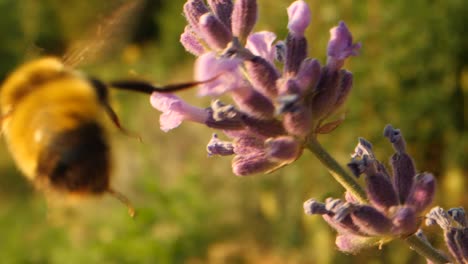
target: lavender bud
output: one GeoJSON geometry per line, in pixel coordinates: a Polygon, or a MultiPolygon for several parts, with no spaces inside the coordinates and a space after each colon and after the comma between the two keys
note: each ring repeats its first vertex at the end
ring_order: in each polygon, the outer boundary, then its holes
{"type": "Polygon", "coordinates": [[[288,136],[282,136],[275,138],[270,138],[265,141],[265,147],[267,155],[272,158],[280,162],[291,162],[295,160],[299,157],[302,150],[299,142],[292,137],[288,136]]]}
{"type": "Polygon", "coordinates": [[[340,203],[336,208],[335,207],[333,212],[334,214],[333,219],[338,222],[341,222],[346,218],[354,211],[355,207],[353,204],[345,202],[342,203],[340,203]]]}
{"type": "Polygon", "coordinates": [[[323,67],[321,77],[317,86],[316,92],[313,98],[312,105],[312,109],[315,116],[319,120],[324,118],[331,114],[331,112],[335,110],[335,106],[339,92],[340,84],[341,81],[339,72],[331,70],[327,67],[323,67]]]}
{"type": "Polygon", "coordinates": [[[242,120],[246,127],[250,132],[267,138],[272,137],[276,137],[281,135],[285,135],[287,134],[283,127],[282,123],[278,120],[274,119],[265,120],[263,119],[259,119],[249,116],[243,116],[242,120]]]}
{"type": "Polygon", "coordinates": [[[217,17],[210,13],[206,13],[200,17],[199,24],[199,29],[201,34],[206,42],[211,48],[217,50],[223,50],[232,39],[232,35],[228,28],[220,21],[217,17]]]}
{"type": "Polygon", "coordinates": [[[255,90],[249,85],[248,89],[237,89],[232,91],[232,97],[238,106],[240,110],[256,118],[263,119],[270,119],[274,117],[275,107],[271,101],[267,98],[255,90]]]}
{"type": "Polygon", "coordinates": [[[251,81],[255,89],[265,96],[269,98],[276,98],[278,91],[277,92],[276,82],[279,78],[279,74],[274,66],[262,57],[256,56],[251,59],[245,61],[245,66],[248,73],[251,79],[251,81]]]}
{"type": "Polygon", "coordinates": [[[325,200],[326,209],[331,212],[335,213],[346,203],[339,199],[335,199],[330,197],[325,200]]]}
{"type": "Polygon", "coordinates": [[[334,108],[337,109],[342,106],[348,97],[349,93],[351,90],[353,82],[353,77],[351,72],[345,70],[341,70],[343,71],[340,71],[340,80],[341,80],[336,102],[334,108]]]}
{"type": "Polygon", "coordinates": [[[352,207],[350,203],[346,203],[338,199],[326,198],[325,208],[329,213],[322,215],[322,216],[327,223],[341,234],[355,234],[364,235],[354,223],[350,216],[350,212],[352,211],[352,207]]]}
{"type": "Polygon", "coordinates": [[[325,205],[326,204],[318,202],[314,199],[310,199],[303,203],[304,212],[309,215],[316,214],[322,215],[328,213],[328,210],[326,210],[325,205]]]}
{"type": "Polygon", "coordinates": [[[328,60],[327,65],[331,68],[336,69],[340,69],[343,65],[346,58],[350,56],[357,56],[358,52],[361,47],[361,43],[353,44],[352,41],[353,41],[352,36],[344,22],[340,22],[338,26],[331,29],[329,34],[331,35],[330,40],[328,44],[328,60]]]}
{"type": "Polygon", "coordinates": [[[320,64],[317,59],[306,58],[301,64],[297,74],[296,79],[300,88],[301,88],[302,94],[305,94],[306,92],[310,92],[314,91],[319,80],[321,72],[321,68],[320,64]]]}
{"type": "Polygon", "coordinates": [[[189,0],[183,5],[184,14],[189,24],[193,29],[195,32],[199,32],[199,28],[198,26],[199,20],[201,16],[209,11],[208,7],[204,4],[203,0],[189,0]]]}
{"type": "Polygon", "coordinates": [[[283,125],[287,132],[291,135],[297,136],[303,138],[310,134],[312,130],[312,114],[311,109],[303,105],[300,105],[297,110],[297,111],[285,113],[283,117],[283,125]]]}
{"type": "Polygon", "coordinates": [[[208,3],[211,8],[216,16],[221,20],[228,29],[231,29],[231,17],[233,9],[233,2],[230,0],[208,0],[208,3]]]}
{"type": "Polygon", "coordinates": [[[296,79],[288,78],[281,78],[277,80],[278,93],[281,95],[290,95],[288,94],[300,95],[301,93],[302,92],[298,82],[297,83],[296,79]]]}
{"type": "Polygon", "coordinates": [[[391,143],[392,143],[393,147],[397,153],[405,153],[406,151],[406,144],[400,130],[398,129],[394,129],[389,123],[384,129],[384,136],[388,138],[391,143]]]}
{"type": "Polygon", "coordinates": [[[458,223],[461,227],[468,227],[468,220],[464,210],[462,207],[457,207],[459,208],[453,208],[449,209],[447,213],[452,217],[454,221],[458,223]]]}
{"type": "Polygon", "coordinates": [[[375,159],[374,152],[373,154],[372,148],[372,144],[364,138],[360,137],[359,139],[358,137],[358,145],[356,146],[354,154],[352,156],[353,158],[358,157],[362,157],[365,155],[372,159],[375,159]]]}
{"type": "Polygon", "coordinates": [[[311,13],[309,8],[306,2],[301,0],[299,0],[294,2],[289,6],[287,10],[289,19],[288,26],[289,31],[294,34],[298,35],[303,36],[305,31],[309,24],[311,20],[311,13]]]}
{"type": "Polygon", "coordinates": [[[264,173],[275,169],[278,165],[277,163],[269,159],[265,154],[266,153],[258,152],[257,153],[253,153],[246,155],[238,155],[233,159],[232,166],[234,174],[241,176],[246,176],[259,173],[264,173]]]}
{"type": "Polygon", "coordinates": [[[235,0],[232,16],[232,29],[233,35],[237,37],[242,40],[245,40],[252,30],[257,20],[258,15],[257,4],[256,0],[235,0]]]}
{"type": "Polygon", "coordinates": [[[402,207],[398,209],[398,210],[395,214],[392,220],[394,227],[392,231],[392,233],[399,235],[405,235],[403,236],[409,235],[415,232],[417,232],[416,231],[418,227],[418,223],[415,210],[413,208],[409,207],[402,207]]]}
{"type": "Polygon", "coordinates": [[[397,196],[392,184],[389,178],[382,173],[378,172],[373,172],[366,177],[366,191],[368,195],[370,201],[372,205],[379,209],[379,210],[384,211],[388,210],[389,208],[398,204],[397,196]]]}
{"type": "Polygon", "coordinates": [[[366,205],[360,205],[355,207],[355,208],[351,214],[351,217],[354,223],[359,227],[361,231],[369,235],[373,236],[377,236],[384,235],[389,233],[392,226],[392,221],[384,215],[373,207],[366,205]]]}
{"type": "Polygon", "coordinates": [[[256,152],[263,151],[264,147],[264,143],[265,139],[261,137],[256,137],[255,135],[247,134],[249,133],[245,133],[235,138],[234,143],[234,153],[240,155],[247,155],[256,152]]]}
{"type": "Polygon", "coordinates": [[[222,156],[226,156],[234,154],[234,148],[232,142],[222,141],[218,138],[217,134],[213,134],[212,138],[208,144],[207,147],[207,151],[209,156],[218,155],[222,156]]]}
{"type": "Polygon", "coordinates": [[[414,179],[416,172],[412,158],[408,154],[404,153],[399,154],[395,153],[392,157],[390,162],[393,169],[393,173],[394,185],[399,197],[400,203],[405,203],[413,185],[414,179]]]}
{"type": "Polygon", "coordinates": [[[411,191],[406,202],[406,203],[414,208],[416,212],[421,212],[427,208],[432,202],[435,194],[435,179],[433,175],[429,173],[417,174],[411,191]]]}
{"type": "Polygon", "coordinates": [[[444,209],[438,206],[433,208],[432,208],[428,214],[426,214],[426,225],[428,226],[436,224],[440,226],[443,230],[446,230],[451,227],[451,220],[450,216],[446,213],[444,209]]]}
{"type": "Polygon", "coordinates": [[[358,227],[354,224],[350,216],[351,215],[347,215],[343,218],[338,221],[333,217],[335,215],[332,213],[328,213],[330,214],[326,214],[322,215],[323,219],[334,229],[340,234],[347,234],[366,235],[360,231],[358,227]]]}
{"type": "Polygon", "coordinates": [[[458,233],[455,237],[457,240],[458,247],[465,263],[468,263],[468,227],[466,227],[462,229],[458,229],[458,233]]]}
{"type": "Polygon", "coordinates": [[[363,160],[358,160],[354,158],[352,158],[352,159],[347,165],[347,166],[351,171],[354,176],[358,178],[365,171],[365,167],[363,165],[363,160]]]}
{"type": "Polygon", "coordinates": [[[180,37],[180,41],[186,50],[196,56],[198,56],[202,55],[205,51],[203,46],[199,41],[193,32],[190,26],[186,26],[184,31],[181,35],[180,37]]]}
{"type": "Polygon", "coordinates": [[[287,37],[286,42],[286,55],[285,59],[284,72],[286,76],[295,76],[297,73],[303,60],[307,58],[307,41],[304,36],[296,35],[290,33],[287,37]]]}

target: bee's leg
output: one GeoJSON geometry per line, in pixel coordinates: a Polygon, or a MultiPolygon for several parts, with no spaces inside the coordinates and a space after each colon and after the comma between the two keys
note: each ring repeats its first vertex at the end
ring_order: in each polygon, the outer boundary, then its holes
{"type": "Polygon", "coordinates": [[[156,86],[150,83],[145,81],[135,80],[128,80],[114,81],[109,83],[109,86],[113,88],[126,90],[139,92],[143,93],[150,94],[154,92],[163,93],[170,93],[185,90],[201,84],[203,84],[215,80],[219,75],[214,77],[207,80],[201,81],[195,81],[182,83],[170,84],[162,86],[156,86]]]}
{"type": "Polygon", "coordinates": [[[121,193],[111,188],[109,188],[108,190],[107,188],[107,193],[108,193],[119,200],[121,202],[127,207],[128,211],[129,214],[131,218],[134,218],[136,214],[136,211],[127,197],[121,193]]]}
{"type": "Polygon", "coordinates": [[[114,110],[112,108],[109,102],[108,89],[106,85],[100,81],[96,79],[90,79],[90,81],[92,85],[95,89],[98,96],[100,102],[107,114],[116,127],[122,132],[129,136],[133,137],[138,138],[139,141],[142,141],[141,137],[137,134],[133,132],[129,131],[122,126],[118,117],[114,110]]]}

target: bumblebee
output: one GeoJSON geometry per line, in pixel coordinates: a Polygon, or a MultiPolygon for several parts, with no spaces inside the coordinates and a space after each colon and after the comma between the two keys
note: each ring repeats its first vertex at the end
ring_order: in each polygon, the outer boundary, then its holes
{"type": "Polygon", "coordinates": [[[39,190],[74,196],[94,196],[106,193],[111,194],[127,205],[131,216],[136,213],[125,196],[114,190],[110,185],[112,172],[111,150],[104,120],[109,119],[123,132],[128,133],[120,124],[119,120],[109,103],[109,87],[151,94],[153,92],[175,92],[204,82],[193,82],[157,87],[148,82],[131,80],[106,83],[86,75],[66,65],[61,59],[54,57],[46,57],[31,61],[19,67],[7,77],[0,89],[1,128],[9,150],[18,168],[39,190]]]}

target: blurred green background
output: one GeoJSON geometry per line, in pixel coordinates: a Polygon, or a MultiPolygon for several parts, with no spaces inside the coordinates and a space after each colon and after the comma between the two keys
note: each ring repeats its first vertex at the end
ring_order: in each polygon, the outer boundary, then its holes
{"type": "MultiPolygon", "coordinates": [[[[392,242],[380,249],[368,249],[357,255],[347,255],[337,252],[334,243],[335,233],[318,217],[304,216],[302,202],[311,197],[322,199],[341,196],[343,191],[312,154],[306,153],[295,163],[271,174],[240,178],[232,175],[229,157],[207,157],[205,147],[213,130],[188,122],[167,134],[159,130],[159,113],[150,107],[148,96],[115,91],[114,97],[117,110],[125,126],[141,135],[143,144],[112,129],[115,154],[115,172],[113,187],[127,194],[139,212],[135,219],[129,218],[123,206],[110,197],[87,200],[65,207],[35,191],[16,169],[2,141],[0,151],[0,263],[337,263],[427,263],[399,241],[392,242]]],[[[329,29],[344,19],[356,39],[363,44],[361,55],[350,59],[345,66],[355,75],[354,88],[346,107],[347,119],[334,133],[318,138],[343,165],[347,162],[359,137],[364,137],[373,142],[376,153],[382,161],[387,161],[392,153],[391,147],[382,136],[383,127],[389,122],[402,130],[419,171],[432,171],[438,179],[438,193],[435,203],[444,207],[464,206],[468,210],[468,135],[467,130],[468,62],[468,4],[463,0],[437,1],[424,0],[308,1],[313,13],[312,23],[307,32],[311,56],[325,62],[329,29]]],[[[135,24],[132,30],[121,34],[116,40],[109,40],[112,53],[79,68],[105,80],[119,79],[137,75],[161,83],[191,80],[194,58],[177,42],[185,24],[182,14],[183,0],[163,1],[148,0],[144,8],[130,18],[135,24]]],[[[123,1],[0,0],[0,33],[0,79],[24,61],[43,55],[62,54],[70,44],[83,37],[84,33],[123,1]]],[[[286,8],[293,1],[277,0],[259,0],[260,15],[256,30],[275,31],[280,39],[285,38],[287,21],[286,8]]],[[[180,95],[198,106],[207,106],[207,98],[196,98],[192,90],[180,95]]],[[[443,239],[439,229],[428,229],[428,236],[436,245],[442,245],[443,239]]]]}

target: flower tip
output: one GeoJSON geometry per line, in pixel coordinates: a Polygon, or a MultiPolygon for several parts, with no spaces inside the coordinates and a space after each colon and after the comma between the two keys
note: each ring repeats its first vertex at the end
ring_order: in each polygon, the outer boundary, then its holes
{"type": "Polygon", "coordinates": [[[297,0],[290,5],[287,9],[289,20],[288,24],[288,28],[293,34],[303,35],[311,20],[311,13],[308,5],[305,1],[301,0],[297,0]]]}
{"type": "Polygon", "coordinates": [[[330,31],[330,40],[328,44],[328,56],[338,61],[343,61],[350,56],[354,56],[358,55],[359,50],[361,47],[360,43],[353,43],[353,38],[351,33],[346,25],[342,20],[337,27],[333,27],[330,31]]]}

